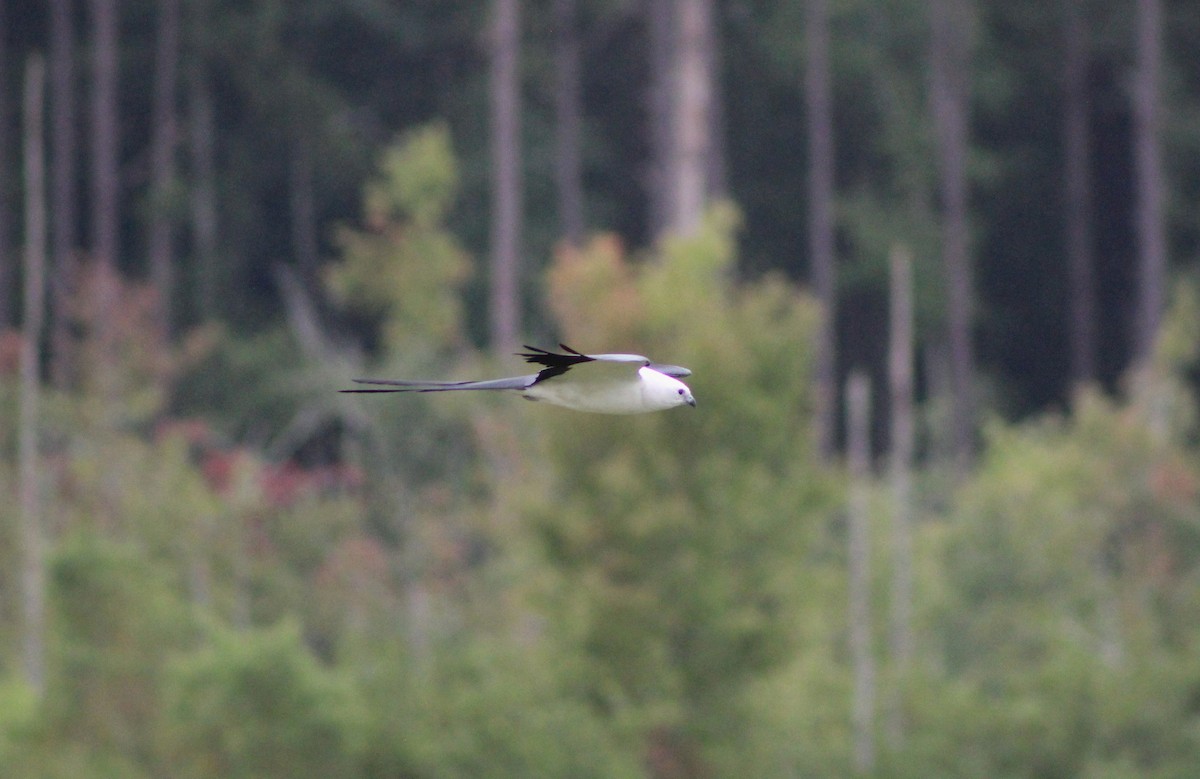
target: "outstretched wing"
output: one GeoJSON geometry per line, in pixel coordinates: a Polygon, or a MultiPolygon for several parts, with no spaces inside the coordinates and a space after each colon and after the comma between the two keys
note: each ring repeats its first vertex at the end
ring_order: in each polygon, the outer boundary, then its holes
{"type": "Polygon", "coordinates": [[[624,363],[639,367],[647,367],[669,376],[680,378],[691,375],[691,371],[685,367],[652,362],[646,356],[635,354],[613,353],[590,355],[584,354],[560,342],[560,347],[564,353],[556,353],[543,349],[526,345],[527,352],[517,353],[528,362],[544,366],[537,376],[538,382],[563,375],[574,366],[591,362],[624,363]]]}

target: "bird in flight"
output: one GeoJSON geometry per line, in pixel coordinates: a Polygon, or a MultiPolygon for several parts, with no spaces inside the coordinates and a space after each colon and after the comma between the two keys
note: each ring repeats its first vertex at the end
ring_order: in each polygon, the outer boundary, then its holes
{"type": "Polygon", "coordinates": [[[687,368],[653,362],[644,356],[632,354],[607,354],[585,355],[561,343],[564,354],[525,345],[526,352],[518,353],[526,362],[543,366],[536,374],[487,380],[451,382],[355,379],[356,383],[386,388],[340,390],[346,393],[433,392],[468,390],[498,390],[515,391],[527,399],[556,405],[579,411],[613,414],[631,414],[656,411],[684,405],[696,406],[691,390],[679,379],[692,373],[687,368]]]}

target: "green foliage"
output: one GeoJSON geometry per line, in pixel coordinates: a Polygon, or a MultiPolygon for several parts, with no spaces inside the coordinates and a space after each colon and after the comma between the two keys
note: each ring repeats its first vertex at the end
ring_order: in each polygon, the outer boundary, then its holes
{"type": "Polygon", "coordinates": [[[636,419],[566,418],[549,410],[543,417],[556,476],[549,501],[536,516],[547,553],[563,578],[557,621],[588,652],[590,694],[618,721],[629,716],[652,742],[687,763],[697,743],[714,750],[739,743],[742,722],[729,704],[742,687],[790,657],[804,576],[800,566],[805,542],[822,522],[829,495],[810,448],[808,370],[816,307],[790,286],[774,278],[739,287],[729,283],[735,221],[732,210],[721,207],[694,238],[673,240],[640,267],[628,264],[611,241],[599,240],[579,253],[565,252],[551,273],[550,294],[568,343],[586,351],[592,340],[691,366],[699,409],[636,419]],[[652,737],[678,728],[683,736],[659,743],[652,737]]]}
{"type": "Polygon", "coordinates": [[[333,672],[321,667],[301,641],[298,625],[286,622],[270,628],[241,632],[218,628],[209,631],[206,645],[172,663],[167,680],[168,749],[173,775],[183,777],[351,777],[355,775],[353,728],[357,723],[357,704],[350,687],[333,672]]]}
{"type": "Polygon", "coordinates": [[[431,343],[443,348],[461,345],[463,322],[460,288],[470,271],[465,255],[443,223],[454,196],[458,176],[447,129],[440,126],[432,126],[412,133],[385,152],[378,177],[367,186],[365,201],[365,225],[363,229],[342,228],[338,236],[344,259],[327,274],[330,288],[345,305],[384,321],[384,349],[392,353],[431,343]]]}

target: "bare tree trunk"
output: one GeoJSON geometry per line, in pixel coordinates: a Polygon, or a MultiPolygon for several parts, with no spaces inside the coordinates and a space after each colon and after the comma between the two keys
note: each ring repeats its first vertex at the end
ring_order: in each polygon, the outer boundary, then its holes
{"type": "Polygon", "coordinates": [[[815,378],[816,400],[815,419],[818,451],[825,457],[832,456],[835,446],[836,420],[836,322],[837,312],[834,207],[834,145],[829,58],[829,17],[828,0],[810,0],[807,4],[806,31],[807,56],[805,72],[808,148],[809,243],[812,281],[824,312],[824,318],[818,333],[815,378]]]}
{"type": "Polygon", "coordinates": [[[914,644],[912,629],[913,595],[912,524],[913,520],[912,473],[915,447],[914,400],[914,326],[912,278],[912,257],[906,248],[896,246],[890,256],[890,305],[888,376],[890,403],[890,476],[892,495],[892,594],[890,629],[890,642],[895,681],[887,707],[886,730],[893,748],[899,748],[904,735],[904,719],[902,686],[910,667],[914,644]]]}
{"type": "Polygon", "coordinates": [[[50,282],[53,316],[51,324],[51,375],[54,385],[61,389],[67,387],[71,379],[72,359],[69,301],[74,283],[76,261],[75,254],[79,247],[77,219],[77,195],[78,135],[76,127],[75,63],[73,18],[70,0],[50,0],[50,53],[51,173],[51,243],[50,282]]]}
{"type": "Polygon", "coordinates": [[[1089,45],[1082,0],[1065,0],[1064,55],[1064,142],[1066,205],[1066,247],[1068,255],[1070,360],[1071,380],[1077,387],[1095,380],[1097,343],[1096,288],[1093,253],[1091,186],[1089,172],[1091,148],[1088,116],[1090,102],[1088,96],[1089,45]]]}
{"type": "MultiPolygon", "coordinates": [[[[193,56],[188,75],[189,153],[193,186],[190,199],[192,240],[196,256],[195,301],[196,316],[203,323],[217,318],[217,256],[218,226],[215,158],[213,146],[215,127],[212,96],[208,81],[208,74],[201,54],[198,50],[193,56]]],[[[207,22],[206,3],[196,2],[193,7],[194,18],[190,21],[195,35],[207,22]]]]}
{"type": "Polygon", "coordinates": [[[557,78],[555,88],[556,139],[556,161],[555,168],[560,226],[566,240],[573,246],[581,246],[584,230],[584,202],[582,174],[581,140],[583,108],[580,63],[581,55],[577,24],[577,0],[554,0],[555,28],[555,62],[557,78]]]}
{"type": "Polygon", "coordinates": [[[89,0],[92,18],[93,62],[92,83],[92,120],[90,129],[92,152],[91,210],[92,220],[91,250],[95,271],[89,275],[96,285],[94,291],[96,309],[92,321],[96,323],[96,362],[89,367],[106,416],[113,414],[117,382],[116,367],[114,363],[114,315],[117,303],[120,201],[118,103],[117,85],[118,79],[118,13],[116,0],[89,0]]]}
{"type": "Polygon", "coordinates": [[[852,726],[853,765],[859,773],[868,773],[873,769],[875,760],[874,723],[876,669],[872,650],[870,596],[871,586],[869,494],[870,466],[870,381],[863,373],[855,372],[849,377],[846,387],[848,462],[851,482],[848,511],[848,637],[853,673],[852,726]]]}
{"type": "Polygon", "coordinates": [[[671,144],[667,185],[670,189],[670,209],[666,229],[676,234],[687,235],[697,230],[709,197],[709,175],[712,155],[713,84],[714,38],[712,0],[686,0],[676,5],[678,36],[673,66],[674,96],[671,124],[671,144]]]}
{"type": "Polygon", "coordinates": [[[1162,0],[1137,0],[1137,65],[1133,83],[1134,140],[1139,293],[1134,352],[1135,362],[1145,365],[1151,357],[1165,307],[1167,259],[1164,207],[1165,178],[1162,165],[1161,141],[1162,123],[1161,73],[1162,67],[1162,0]]]}
{"type": "Polygon", "coordinates": [[[522,222],[522,189],[520,135],[520,95],[519,62],[520,32],[519,0],[494,0],[491,38],[491,97],[493,192],[491,236],[490,335],[493,350],[507,351],[517,345],[520,319],[519,282],[522,222]]]}
{"type": "Polygon", "coordinates": [[[967,85],[971,15],[969,0],[931,0],[931,74],[930,95],[937,145],[942,214],[942,248],[947,290],[947,321],[952,393],[952,429],[956,469],[963,475],[973,459],[974,441],[974,359],[972,339],[973,288],[967,217],[968,90],[967,85]]]}
{"type": "Polygon", "coordinates": [[[92,186],[91,196],[92,230],[91,241],[93,260],[106,268],[115,279],[119,247],[119,215],[120,189],[118,171],[119,140],[117,118],[118,113],[117,0],[88,0],[91,8],[93,39],[92,110],[90,134],[92,142],[92,186]]]}
{"type": "Polygon", "coordinates": [[[178,141],[177,98],[181,15],[180,0],[158,0],[159,15],[157,30],[154,89],[152,155],[152,210],[149,241],[149,260],[153,284],[158,293],[161,336],[166,343],[172,335],[175,266],[174,247],[174,216],[173,196],[177,178],[176,155],[178,141]]]}
{"type": "MultiPolygon", "coordinates": [[[[9,102],[8,97],[8,54],[4,35],[0,34],[0,331],[15,324],[14,301],[11,293],[15,275],[15,260],[12,230],[12,188],[10,160],[8,156],[11,142],[9,102]]],[[[6,0],[0,0],[0,31],[6,30],[6,0]]]]}
{"type": "Polygon", "coordinates": [[[314,185],[314,166],[311,143],[307,138],[302,137],[295,140],[291,162],[290,204],[291,211],[292,241],[300,277],[307,290],[313,290],[318,278],[319,246],[314,185]]]}
{"type": "Polygon", "coordinates": [[[672,191],[668,184],[671,152],[673,139],[672,126],[675,99],[672,70],[676,47],[675,0],[648,0],[644,7],[647,17],[650,75],[648,82],[647,105],[650,156],[645,173],[648,207],[648,229],[651,236],[657,237],[665,230],[674,207],[671,201],[672,191]]]}
{"type": "Polygon", "coordinates": [[[34,55],[26,68],[24,87],[25,259],[23,336],[20,357],[20,382],[19,457],[22,557],[23,666],[27,682],[40,695],[44,687],[45,580],[38,454],[39,351],[44,313],[44,281],[46,250],[46,219],[43,127],[44,115],[45,68],[41,57],[34,55]]]}

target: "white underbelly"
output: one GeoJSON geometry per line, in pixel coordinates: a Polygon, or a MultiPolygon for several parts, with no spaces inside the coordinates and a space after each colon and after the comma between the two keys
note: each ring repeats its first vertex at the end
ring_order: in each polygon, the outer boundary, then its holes
{"type": "Polygon", "coordinates": [[[582,383],[566,382],[557,384],[551,381],[536,384],[523,391],[523,396],[531,400],[541,401],[579,411],[612,414],[631,414],[660,410],[670,406],[656,404],[648,398],[644,388],[640,382],[582,383]]]}

